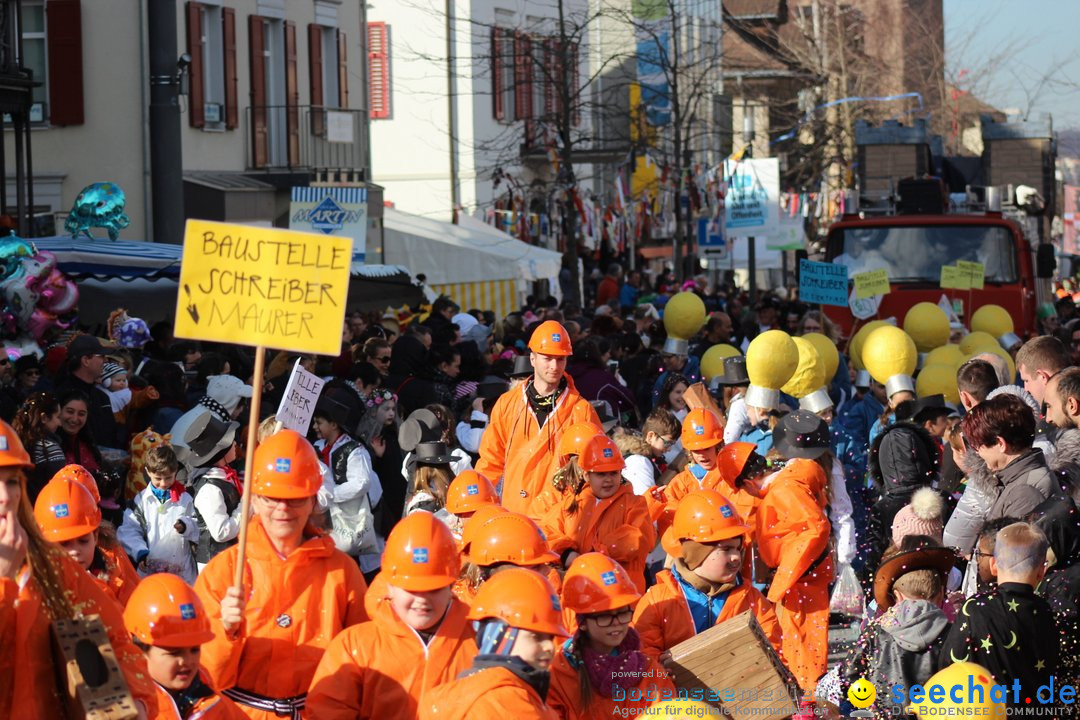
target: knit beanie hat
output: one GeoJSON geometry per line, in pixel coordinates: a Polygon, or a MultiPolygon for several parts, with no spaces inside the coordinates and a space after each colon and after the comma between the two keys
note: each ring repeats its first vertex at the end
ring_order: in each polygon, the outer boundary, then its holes
{"type": "Polygon", "coordinates": [[[127,370],[122,366],[114,362],[107,362],[103,364],[101,376],[101,382],[105,387],[109,387],[109,381],[114,377],[121,374],[126,374],[127,370]]]}
{"type": "Polygon", "coordinates": [[[941,495],[930,487],[924,487],[915,491],[909,504],[903,507],[895,516],[891,530],[892,543],[898,546],[907,535],[925,535],[934,538],[940,543],[943,538],[943,525],[942,514],[944,503],[941,495]]]}

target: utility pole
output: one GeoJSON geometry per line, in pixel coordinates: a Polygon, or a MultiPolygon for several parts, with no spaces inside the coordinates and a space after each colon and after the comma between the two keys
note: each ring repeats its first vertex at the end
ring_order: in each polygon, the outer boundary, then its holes
{"type": "Polygon", "coordinates": [[[182,244],[184,216],[180,111],[179,106],[179,76],[191,59],[185,55],[178,63],[176,0],[153,0],[147,4],[150,89],[149,124],[151,173],[151,201],[154,242],[182,244]]]}

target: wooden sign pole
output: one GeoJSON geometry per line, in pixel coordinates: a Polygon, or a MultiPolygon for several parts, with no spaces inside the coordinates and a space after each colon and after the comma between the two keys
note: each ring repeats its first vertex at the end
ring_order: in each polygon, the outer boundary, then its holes
{"type": "Polygon", "coordinates": [[[253,472],[254,454],[257,442],[265,360],[265,347],[260,345],[256,347],[252,384],[254,389],[250,404],[244,469],[245,468],[241,508],[241,519],[238,538],[238,558],[234,573],[234,586],[243,589],[246,542],[251,510],[251,485],[253,472]]]}

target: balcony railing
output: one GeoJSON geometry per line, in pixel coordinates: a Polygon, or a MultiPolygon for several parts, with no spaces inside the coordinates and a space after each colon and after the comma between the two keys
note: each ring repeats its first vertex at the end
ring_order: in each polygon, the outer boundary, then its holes
{"type": "Polygon", "coordinates": [[[246,164],[248,169],[320,170],[360,170],[369,165],[366,155],[368,129],[366,111],[353,109],[340,109],[301,105],[283,106],[250,106],[246,108],[247,153],[246,164]]]}

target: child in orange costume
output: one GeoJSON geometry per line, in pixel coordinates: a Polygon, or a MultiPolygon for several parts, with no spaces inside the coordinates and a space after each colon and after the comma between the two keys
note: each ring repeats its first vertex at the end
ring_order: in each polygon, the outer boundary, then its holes
{"type": "Polygon", "coordinates": [[[231,700],[217,693],[210,687],[208,678],[200,666],[201,645],[214,637],[205,609],[194,590],[177,575],[159,573],[146,578],[135,591],[124,613],[125,626],[146,658],[150,676],[155,682],[159,702],[154,717],[164,720],[187,720],[191,718],[210,720],[242,720],[246,717],[231,700]]]}
{"type": "Polygon", "coordinates": [[[301,435],[287,429],[267,438],[255,451],[252,473],[252,505],[256,515],[250,520],[242,588],[234,587],[239,546],[229,547],[210,560],[194,585],[210,616],[215,637],[203,645],[203,664],[216,688],[239,705],[246,716],[255,720],[274,720],[283,716],[300,717],[310,681],[327,645],[340,630],[368,619],[362,602],[367,588],[356,560],[336,549],[333,540],[309,525],[322,479],[316,451],[301,435]]]}
{"type": "Polygon", "coordinates": [[[647,554],[654,548],[656,537],[645,499],[634,494],[632,486],[622,478],[621,472],[625,465],[620,452],[613,442],[604,435],[596,435],[584,448],[578,460],[586,476],[587,486],[550,510],[542,525],[552,550],[562,558],[564,567],[568,567],[578,555],[589,552],[601,552],[620,562],[641,592],[645,589],[644,573],[647,554]]]}
{"type": "Polygon", "coordinates": [[[561,586],[561,580],[553,565],[559,562],[559,556],[551,551],[539,527],[527,516],[505,510],[487,519],[480,527],[474,529],[470,526],[467,555],[468,561],[461,583],[455,585],[455,595],[469,604],[480,587],[496,573],[510,567],[527,567],[545,575],[556,589],[561,586]]]}
{"type": "Polygon", "coordinates": [[[123,609],[140,580],[127,558],[120,553],[123,559],[110,560],[98,545],[98,532],[102,521],[100,509],[86,485],[59,474],[42,489],[35,504],[34,514],[42,533],[47,539],[60,545],[74,561],[87,571],[107,594],[123,609]]]}
{"type": "Polygon", "coordinates": [[[576,614],[578,628],[573,637],[565,642],[555,656],[551,669],[551,687],[548,703],[564,720],[583,720],[630,714],[644,714],[645,710],[656,703],[665,689],[674,696],[674,685],[656,659],[642,652],[640,635],[630,625],[635,605],[641,596],[625,571],[617,562],[599,553],[588,553],[577,557],[564,577],[562,596],[565,611],[576,614]]]}
{"type": "Polygon", "coordinates": [[[453,598],[451,587],[457,577],[459,564],[456,545],[447,526],[427,511],[416,511],[399,522],[388,537],[381,564],[388,597],[378,604],[372,621],[347,629],[332,640],[311,682],[305,717],[309,720],[344,720],[376,718],[392,720],[415,718],[427,692],[436,685],[449,681],[468,666],[476,652],[473,631],[466,621],[467,606],[453,598]]]}
{"type": "Polygon", "coordinates": [[[588,422],[580,422],[572,425],[564,430],[559,440],[557,450],[560,466],[529,507],[529,516],[540,523],[553,506],[559,505],[566,497],[579,493],[585,483],[584,473],[579,464],[578,458],[586,444],[595,436],[603,433],[601,426],[588,422]]]}
{"type": "Polygon", "coordinates": [[[647,591],[636,609],[632,625],[642,637],[643,651],[665,663],[670,656],[670,648],[718,624],[750,609],[775,649],[780,650],[780,627],[772,605],[741,573],[748,529],[728,499],[713,490],[699,490],[689,494],[680,502],[671,527],[663,538],[663,546],[674,559],[672,569],[659,572],[656,584],[647,591]]]}
{"type": "Polygon", "coordinates": [[[485,505],[499,505],[499,497],[490,481],[471,468],[458,474],[449,485],[446,492],[445,510],[452,515],[449,526],[456,541],[460,542],[466,521],[474,515],[479,508],[485,505]]]}
{"type": "Polygon", "coordinates": [[[25,472],[34,466],[13,429],[0,420],[0,718],[55,718],[62,703],[57,688],[50,621],[82,616],[99,615],[131,694],[146,717],[152,717],[157,702],[154,685],[147,675],[146,660],[133,644],[124,626],[120,609],[98,584],[61,549],[43,538],[29,503],[25,472]]]}
{"type": "Polygon", "coordinates": [[[480,588],[467,618],[476,622],[479,651],[469,669],[454,680],[432,690],[420,705],[418,720],[470,720],[482,718],[512,718],[516,720],[559,720],[559,716],[545,703],[550,680],[549,671],[555,648],[555,637],[568,635],[561,621],[561,608],[553,587],[541,574],[523,568],[510,568],[494,577],[480,588]]]}
{"type": "Polygon", "coordinates": [[[779,618],[782,634],[783,657],[803,689],[811,690],[827,669],[829,600],[828,587],[834,576],[830,544],[831,526],[825,511],[828,496],[826,471],[815,461],[830,448],[829,426],[819,417],[807,411],[797,411],[782,417],[774,432],[774,449],[788,461],[784,468],[771,476],[751,478],[743,482],[744,489],[762,498],[757,514],[755,536],[763,562],[775,571],[766,597],[780,607],[779,618]]]}

